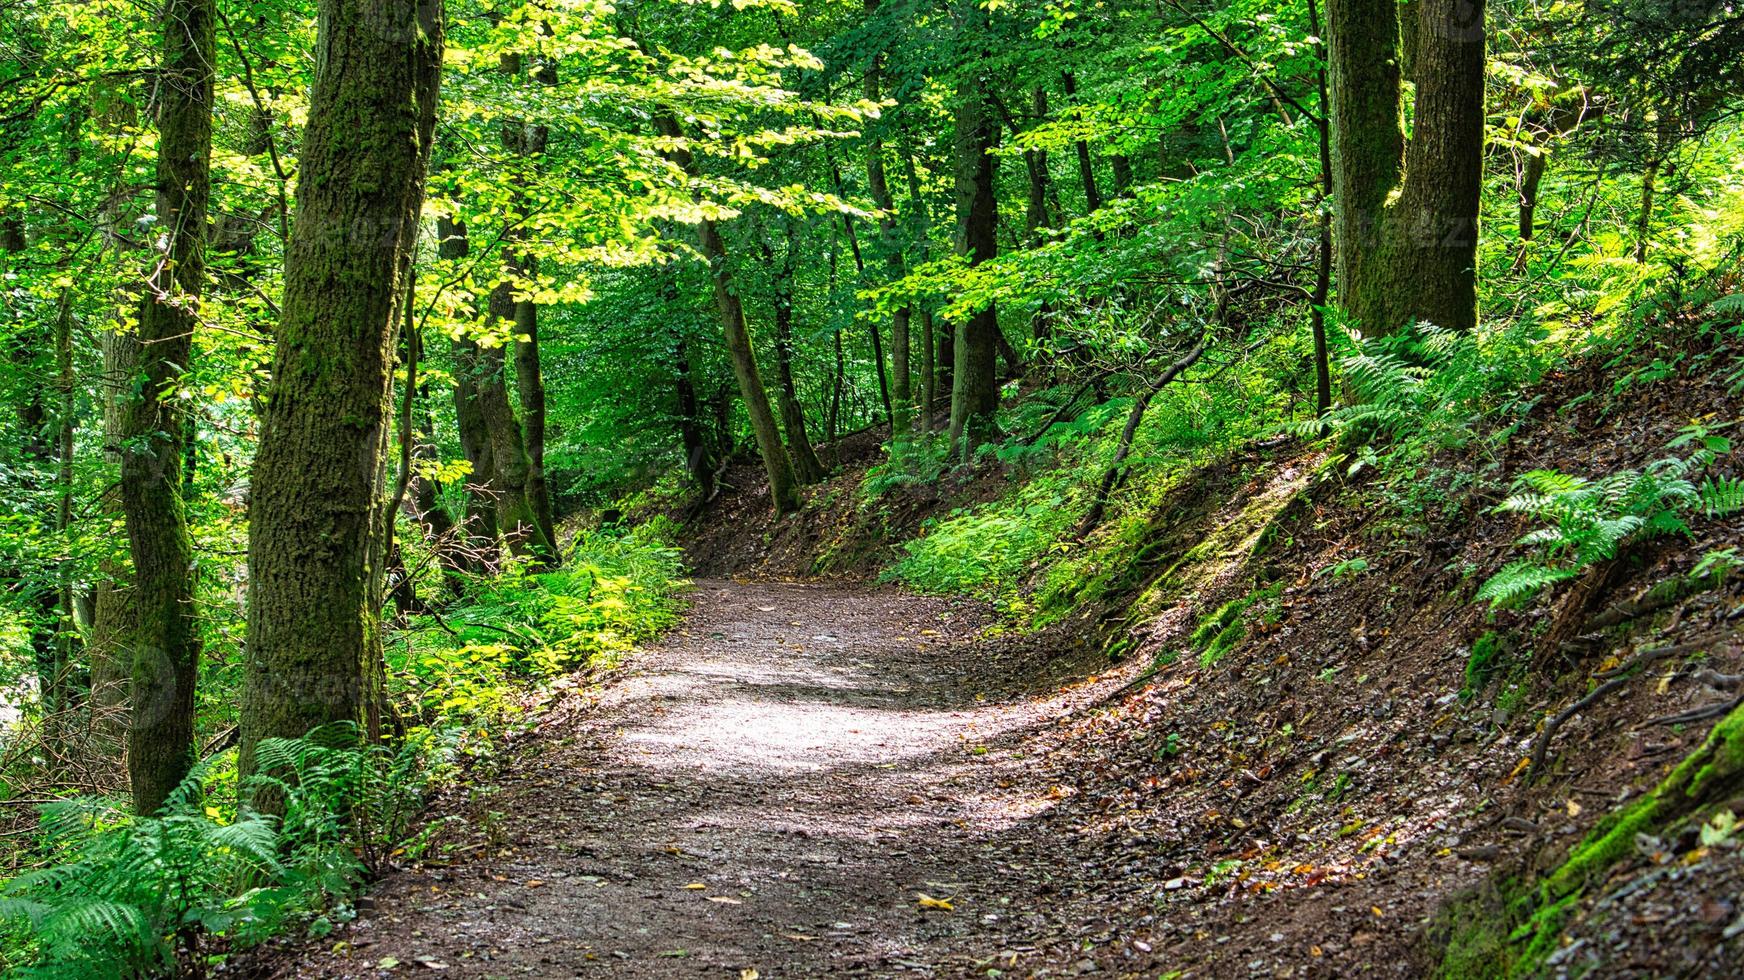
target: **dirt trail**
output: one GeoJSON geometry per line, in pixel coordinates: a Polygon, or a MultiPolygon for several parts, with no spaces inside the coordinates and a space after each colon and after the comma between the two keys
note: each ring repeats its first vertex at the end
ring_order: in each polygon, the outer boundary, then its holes
{"type": "Polygon", "coordinates": [[[994,674],[983,647],[966,642],[975,614],[893,591],[835,585],[698,582],[686,628],[633,660],[628,676],[611,686],[597,707],[531,743],[483,810],[502,814],[487,856],[450,867],[418,868],[388,877],[356,924],[279,972],[299,976],[382,976],[381,969],[485,977],[568,977],[813,976],[953,975],[1024,954],[1003,937],[1015,926],[1000,883],[1039,875],[1047,857],[1022,857],[997,839],[1048,803],[1044,794],[1024,788],[1021,738],[1090,689],[1045,701],[984,701],[976,678],[994,674]],[[922,895],[951,900],[954,910],[922,909],[922,895]]]}

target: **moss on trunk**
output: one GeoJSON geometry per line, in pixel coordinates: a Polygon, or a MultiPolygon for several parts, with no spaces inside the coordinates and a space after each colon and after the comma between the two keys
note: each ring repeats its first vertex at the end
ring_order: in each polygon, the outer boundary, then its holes
{"type": "Polygon", "coordinates": [[[205,239],[210,188],[215,12],[213,0],[171,0],[164,6],[156,187],[157,237],[139,316],[139,371],[125,411],[121,461],[121,494],[134,571],[135,620],[131,634],[133,652],[128,763],[135,805],[140,813],[154,813],[193,765],[194,695],[201,646],[194,600],[195,562],[183,502],[188,424],[175,389],[190,360],[205,274],[205,239]]]}
{"type": "Polygon", "coordinates": [[[1336,215],[1337,279],[1340,302],[1367,336],[1384,335],[1419,320],[1455,330],[1476,326],[1476,253],[1483,145],[1485,13],[1483,0],[1422,0],[1403,9],[1393,0],[1327,0],[1336,215]],[[1402,122],[1401,11],[1414,18],[1413,72],[1417,81],[1413,139],[1406,145],[1402,122]]]}
{"type": "Polygon", "coordinates": [[[241,718],[241,768],[253,771],[255,746],[265,737],[297,737],[333,722],[355,722],[367,738],[379,730],[380,621],[373,599],[380,570],[384,468],[397,333],[394,313],[418,224],[438,96],[444,25],[442,4],[419,0],[321,0],[314,85],[302,150],[296,222],[286,261],[284,298],[250,509],[248,655],[241,718]]]}

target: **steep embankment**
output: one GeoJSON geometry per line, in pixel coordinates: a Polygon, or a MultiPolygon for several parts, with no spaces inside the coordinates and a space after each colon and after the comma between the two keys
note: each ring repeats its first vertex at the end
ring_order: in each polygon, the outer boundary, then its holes
{"type": "MultiPolygon", "coordinates": [[[[1693,532],[1635,544],[1534,605],[1491,613],[1472,593],[1511,557],[1531,522],[1493,509],[1517,475],[1540,468],[1599,477],[1691,451],[1668,448],[1694,419],[1718,428],[1744,414],[1744,404],[1715,373],[1649,378],[1591,365],[1544,380],[1519,434],[1424,460],[1413,478],[1387,485],[1344,475],[1348,463],[1291,442],[1249,448],[1182,481],[1154,512],[1142,543],[1086,576],[1085,592],[1098,598],[1074,617],[1020,644],[1083,666],[1085,649],[1105,648],[1155,672],[1009,749],[1027,761],[1019,781],[1038,802],[1036,817],[1001,832],[999,847],[1054,858],[1048,881],[1012,875],[1006,896],[1028,926],[1002,948],[939,950],[960,969],[1017,951],[1022,966],[1220,975],[1392,973],[1485,976],[1524,971],[1705,972],[1743,952],[1744,910],[1736,903],[1744,870],[1730,830],[1731,742],[1694,797],[1673,786],[1669,806],[1634,810],[1736,702],[1744,615],[1736,575],[1697,566],[1744,540],[1740,518],[1692,520],[1693,532]]],[[[828,541],[835,552],[873,547],[776,527],[760,537],[791,571],[816,558],[806,540],[828,541]]],[[[1697,362],[1708,342],[1684,337],[1678,352],[1697,362]]]]}

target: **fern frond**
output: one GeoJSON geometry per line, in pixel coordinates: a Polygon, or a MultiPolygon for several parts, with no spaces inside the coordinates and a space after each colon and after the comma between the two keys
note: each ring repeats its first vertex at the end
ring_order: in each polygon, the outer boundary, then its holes
{"type": "Polygon", "coordinates": [[[1710,312],[1722,314],[1737,313],[1744,313],[1744,293],[1736,293],[1720,297],[1712,301],[1709,305],[1710,312]]]}
{"type": "Polygon", "coordinates": [[[1579,569],[1551,568],[1528,558],[1509,563],[1482,584],[1474,600],[1490,602],[1493,608],[1525,601],[1549,585],[1575,577],[1579,574],[1579,569]]]}
{"type": "Polygon", "coordinates": [[[1577,492],[1590,486],[1590,481],[1581,477],[1553,470],[1539,469],[1526,472],[1517,477],[1515,481],[1516,488],[1525,487],[1541,495],[1552,496],[1564,495],[1577,492]]]}
{"type": "Polygon", "coordinates": [[[40,924],[42,931],[54,947],[72,947],[62,952],[75,951],[94,938],[107,940],[115,945],[136,948],[144,946],[154,941],[145,919],[137,908],[120,903],[98,900],[86,900],[62,904],[40,924]]]}
{"type": "Polygon", "coordinates": [[[1699,504],[1703,513],[1710,518],[1724,517],[1744,510],[1744,478],[1717,477],[1704,480],[1698,492],[1699,504]]]}

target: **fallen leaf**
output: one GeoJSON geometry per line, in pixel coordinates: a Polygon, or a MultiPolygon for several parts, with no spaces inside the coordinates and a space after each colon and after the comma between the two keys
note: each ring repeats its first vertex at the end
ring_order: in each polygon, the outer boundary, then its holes
{"type": "Polygon", "coordinates": [[[390,971],[400,966],[401,961],[395,957],[391,956],[386,956],[377,961],[376,967],[380,970],[390,971]]]}
{"type": "Polygon", "coordinates": [[[699,882],[694,883],[690,883],[683,886],[684,889],[689,890],[703,890],[707,888],[706,884],[699,882]]]}
{"type": "Polygon", "coordinates": [[[706,900],[717,903],[732,905],[741,905],[744,903],[738,899],[725,896],[711,896],[706,900]]]}
{"type": "Polygon", "coordinates": [[[923,893],[916,893],[917,903],[921,909],[934,909],[948,912],[955,911],[950,898],[943,899],[935,898],[923,893]]]}
{"type": "Polygon", "coordinates": [[[760,974],[755,968],[747,968],[740,971],[740,980],[760,980],[760,974]]]}

